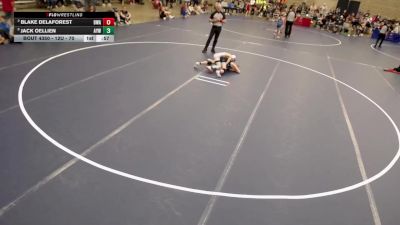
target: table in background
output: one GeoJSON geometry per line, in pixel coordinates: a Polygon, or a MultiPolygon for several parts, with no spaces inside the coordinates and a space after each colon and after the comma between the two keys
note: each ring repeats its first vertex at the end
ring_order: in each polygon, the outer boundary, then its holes
{"type": "Polygon", "coordinates": [[[312,22],[311,18],[303,17],[297,17],[294,23],[294,25],[308,27],[312,26],[311,25],[311,20],[312,22]]]}

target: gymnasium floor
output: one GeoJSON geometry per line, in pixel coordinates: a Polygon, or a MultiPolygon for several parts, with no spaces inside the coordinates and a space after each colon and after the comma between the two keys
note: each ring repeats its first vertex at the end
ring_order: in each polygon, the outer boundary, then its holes
{"type": "Polygon", "coordinates": [[[214,225],[397,225],[400,220],[400,164],[396,162],[399,157],[400,91],[400,77],[383,72],[382,68],[398,66],[400,59],[400,47],[386,43],[380,50],[373,50],[369,38],[350,38],[295,26],[290,40],[280,41],[272,40],[272,23],[241,17],[230,17],[221,35],[217,51],[229,51],[237,55],[242,74],[226,74],[220,80],[203,71],[193,70],[194,62],[207,58],[201,52],[210,28],[205,15],[188,19],[147,23],[117,29],[116,44],[95,45],[60,43],[30,43],[2,46],[0,54],[0,225],[11,225],[214,225]]]}

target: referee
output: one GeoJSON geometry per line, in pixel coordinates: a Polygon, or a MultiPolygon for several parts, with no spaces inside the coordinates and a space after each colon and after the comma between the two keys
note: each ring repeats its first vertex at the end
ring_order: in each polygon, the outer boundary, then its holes
{"type": "Polygon", "coordinates": [[[215,6],[215,11],[211,15],[209,20],[213,25],[210,32],[208,39],[204,48],[202,52],[205,53],[207,52],[207,49],[214,35],[215,35],[214,41],[213,42],[213,46],[211,50],[212,53],[215,53],[215,47],[217,43],[218,39],[222,29],[222,26],[225,21],[225,14],[226,13],[222,12],[222,7],[220,3],[216,3],[215,6]]]}
{"type": "Polygon", "coordinates": [[[285,31],[285,38],[290,38],[291,33],[292,31],[292,27],[294,22],[296,18],[296,15],[293,8],[290,8],[286,18],[285,31]]]}
{"type": "Polygon", "coordinates": [[[386,35],[388,32],[388,27],[386,22],[385,20],[382,24],[382,25],[379,30],[379,35],[375,44],[374,48],[376,48],[379,42],[379,46],[378,47],[380,48],[382,44],[386,37],[386,35]]]}

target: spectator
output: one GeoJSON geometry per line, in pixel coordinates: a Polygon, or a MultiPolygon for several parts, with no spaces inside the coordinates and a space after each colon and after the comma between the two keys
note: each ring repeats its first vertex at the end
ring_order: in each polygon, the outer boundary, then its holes
{"type": "MultiPolygon", "coordinates": [[[[144,5],[145,4],[143,0],[135,0],[133,1],[137,4],[144,5]]],[[[132,1],[134,0],[130,0],[132,1]]]]}
{"type": "Polygon", "coordinates": [[[196,11],[195,13],[194,8],[192,5],[193,4],[188,4],[190,5],[187,7],[189,15],[196,15],[196,11]]]}
{"type": "Polygon", "coordinates": [[[230,13],[229,12],[228,2],[226,0],[222,0],[220,3],[222,7],[224,12],[226,13],[230,13]]]}
{"type": "Polygon", "coordinates": [[[5,17],[0,16],[0,45],[6,44],[10,42],[10,25],[5,19],[5,17]]]}
{"type": "Polygon", "coordinates": [[[325,30],[327,27],[327,17],[323,16],[323,14],[320,14],[320,20],[321,18],[320,22],[320,26],[321,30],[325,30]]]}
{"type": "Polygon", "coordinates": [[[309,9],[309,13],[311,14],[315,14],[314,13],[318,8],[316,4],[314,3],[316,2],[313,2],[310,7],[309,9]]]}
{"type": "Polygon", "coordinates": [[[208,1],[206,0],[204,0],[203,4],[202,9],[204,13],[207,13],[208,11],[209,6],[208,5],[208,1]]]}
{"type": "Polygon", "coordinates": [[[262,17],[266,15],[265,13],[266,11],[266,4],[262,4],[260,8],[258,13],[258,17],[262,17]]]}
{"type": "MultiPolygon", "coordinates": [[[[374,27],[379,27],[380,16],[378,15],[372,17],[369,12],[365,13],[360,12],[357,14],[350,14],[345,10],[341,11],[340,9],[336,8],[330,11],[325,3],[319,7],[314,3],[310,5],[305,4],[304,0],[297,8],[294,4],[289,7],[294,11],[296,11],[308,17],[312,17],[312,22],[313,26],[329,32],[344,34],[348,36],[362,36],[365,34],[369,34],[374,27]]],[[[233,0],[236,7],[236,12],[239,13],[243,12],[246,16],[254,14],[259,17],[267,17],[267,19],[271,19],[276,22],[281,11],[286,10],[286,5],[279,0],[269,0],[267,4],[260,4],[252,6],[250,1],[233,0]]],[[[395,21],[388,23],[388,30],[392,30],[394,33],[398,33],[400,29],[397,22],[395,21]]],[[[230,7],[228,7],[229,12],[231,12],[230,7]]],[[[224,0],[227,1],[233,1],[231,0],[224,0]]],[[[227,5],[230,6],[231,2],[227,5]]]]}
{"type": "MultiPolygon", "coordinates": [[[[300,4],[299,7],[298,5],[295,11],[296,14],[301,14],[302,11],[301,6],[300,4]]],[[[293,7],[293,9],[294,9],[294,8],[293,7]]]]}
{"type": "Polygon", "coordinates": [[[327,16],[327,15],[329,11],[328,6],[327,8],[326,3],[323,3],[323,4],[320,9],[320,12],[324,15],[322,16],[327,16]]]}
{"type": "Polygon", "coordinates": [[[343,33],[348,35],[349,36],[350,36],[351,26],[350,18],[349,20],[348,18],[347,21],[346,19],[343,25],[343,33]]]}
{"type": "Polygon", "coordinates": [[[119,10],[118,8],[114,8],[113,7],[112,12],[114,12],[114,20],[116,21],[116,25],[120,25],[120,20],[121,22],[120,17],[119,10]]]}
{"type": "Polygon", "coordinates": [[[131,24],[131,17],[132,17],[130,12],[125,8],[127,7],[123,7],[123,9],[119,11],[120,23],[124,25],[128,25],[131,24]]]}
{"type": "Polygon", "coordinates": [[[359,17],[354,15],[353,13],[352,18],[352,30],[353,36],[359,35],[358,34],[358,32],[359,28],[358,28],[360,24],[359,17]]]}
{"type": "Polygon", "coordinates": [[[279,15],[278,20],[277,18],[276,29],[274,33],[274,37],[278,39],[279,39],[282,32],[283,24],[284,24],[284,20],[283,15],[279,15]]]}
{"type": "Polygon", "coordinates": [[[340,15],[341,14],[341,10],[340,7],[337,7],[335,13],[335,15],[340,15]]]}
{"type": "Polygon", "coordinates": [[[333,15],[329,17],[328,26],[328,31],[331,32],[335,33],[337,32],[336,28],[336,24],[337,20],[335,15],[333,15]]]}
{"type": "Polygon", "coordinates": [[[105,7],[107,4],[107,7],[112,7],[111,0],[102,0],[102,7],[105,7]]]}
{"type": "Polygon", "coordinates": [[[189,16],[189,12],[186,4],[182,4],[181,7],[181,14],[183,18],[188,18],[189,16]]]}
{"type": "Polygon", "coordinates": [[[159,0],[152,0],[153,8],[156,9],[160,9],[162,5],[162,2],[159,0]]]}
{"type": "Polygon", "coordinates": [[[82,12],[84,11],[84,7],[82,1],[80,0],[73,0],[72,3],[74,5],[72,5],[75,11],[82,12]]]}
{"type": "Polygon", "coordinates": [[[243,13],[244,11],[245,4],[244,1],[240,0],[241,1],[238,1],[237,9],[237,13],[243,13]]]}
{"type": "Polygon", "coordinates": [[[273,14],[272,21],[277,21],[280,16],[280,11],[277,9],[276,8],[273,14]]]}
{"type": "Polygon", "coordinates": [[[255,5],[251,5],[251,11],[250,15],[257,15],[258,11],[257,5],[253,4],[255,5]]]}
{"type": "Polygon", "coordinates": [[[85,1],[85,5],[86,11],[90,11],[91,10],[90,7],[92,6],[94,7],[94,11],[95,11],[96,3],[97,5],[97,0],[83,0],[85,1]]]}
{"type": "Polygon", "coordinates": [[[250,7],[250,2],[246,1],[245,10],[245,16],[249,16],[250,15],[251,5],[250,7]]]}
{"type": "Polygon", "coordinates": [[[371,23],[369,19],[367,19],[365,23],[365,28],[364,33],[366,34],[370,34],[371,32],[371,27],[372,27],[371,23]]]}
{"type": "Polygon", "coordinates": [[[96,7],[94,5],[90,5],[88,9],[88,12],[96,12],[96,7]]]}
{"type": "Polygon", "coordinates": [[[6,34],[2,34],[4,33],[0,30],[0,45],[8,44],[9,43],[5,35],[6,34]]]}
{"type": "Polygon", "coordinates": [[[250,5],[251,6],[253,6],[251,7],[255,6],[256,0],[249,0],[250,2],[249,1],[250,5]]]}
{"type": "Polygon", "coordinates": [[[233,14],[234,11],[236,7],[234,1],[232,1],[228,3],[228,13],[233,14]]]}
{"type": "Polygon", "coordinates": [[[398,22],[394,25],[394,29],[392,31],[393,33],[398,34],[399,34],[400,31],[399,22],[398,22]]]}
{"type": "Polygon", "coordinates": [[[2,8],[5,16],[4,15],[4,20],[7,21],[12,17],[14,10],[14,0],[1,0],[2,4],[2,8]]]}
{"type": "Polygon", "coordinates": [[[204,12],[199,4],[194,6],[194,10],[197,15],[201,14],[205,13],[204,12]]]}
{"type": "Polygon", "coordinates": [[[65,3],[64,0],[56,0],[56,8],[59,7],[63,7],[64,8],[65,7],[65,3]]]}
{"type": "Polygon", "coordinates": [[[337,30],[337,32],[341,33],[342,31],[343,33],[343,29],[344,21],[345,21],[343,15],[341,15],[338,19],[336,24],[337,30]]]}
{"type": "Polygon", "coordinates": [[[172,19],[175,17],[173,16],[172,16],[171,12],[167,10],[164,6],[161,6],[159,11],[159,15],[160,19],[166,20],[167,19],[172,19]]]}
{"type": "Polygon", "coordinates": [[[348,18],[349,14],[347,10],[346,9],[342,11],[344,12],[342,14],[345,20],[348,18]]]}
{"type": "Polygon", "coordinates": [[[54,9],[56,6],[56,4],[57,0],[47,0],[48,6],[46,7],[50,10],[54,9]]]}
{"type": "Polygon", "coordinates": [[[173,0],[166,0],[166,5],[167,7],[169,2],[170,6],[168,7],[173,8],[173,0]]]}

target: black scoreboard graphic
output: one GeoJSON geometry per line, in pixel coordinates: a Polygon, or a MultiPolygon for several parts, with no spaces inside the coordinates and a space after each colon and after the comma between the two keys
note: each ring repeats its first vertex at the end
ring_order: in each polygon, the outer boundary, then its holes
{"type": "Polygon", "coordinates": [[[114,42],[115,21],[114,12],[15,12],[14,17],[14,40],[17,42],[114,42]]]}

